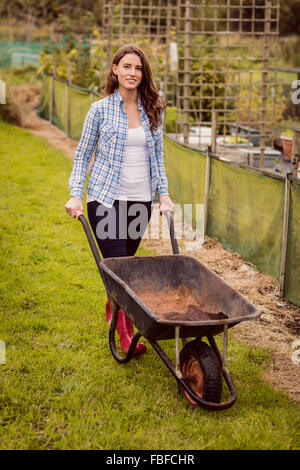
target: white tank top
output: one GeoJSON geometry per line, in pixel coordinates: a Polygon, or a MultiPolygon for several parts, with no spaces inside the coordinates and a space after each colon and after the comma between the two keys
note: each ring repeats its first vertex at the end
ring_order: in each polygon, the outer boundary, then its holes
{"type": "Polygon", "coordinates": [[[135,128],[128,128],[128,136],[120,182],[119,193],[116,199],[123,200],[146,201],[151,201],[151,184],[148,146],[145,133],[142,126],[135,128]]]}
{"type": "MultiPolygon", "coordinates": [[[[128,128],[128,136],[120,182],[119,192],[116,199],[120,200],[137,201],[151,201],[151,183],[149,157],[149,151],[145,133],[142,126],[135,128],[128,128]]],[[[96,200],[87,195],[86,201],[89,202],[96,200]]]]}

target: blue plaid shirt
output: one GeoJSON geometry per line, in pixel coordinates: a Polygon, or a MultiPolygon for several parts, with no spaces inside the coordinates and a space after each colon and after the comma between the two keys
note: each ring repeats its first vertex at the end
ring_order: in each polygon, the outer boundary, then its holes
{"type": "MultiPolygon", "coordinates": [[[[92,103],[84,122],[81,138],[76,150],[73,167],[69,181],[70,195],[82,198],[89,165],[95,148],[95,156],[91,166],[87,188],[87,195],[108,207],[112,206],[118,194],[128,132],[128,117],[124,107],[124,102],[118,88],[114,93],[98,101],[92,103]]],[[[154,201],[156,190],[159,195],[168,194],[168,183],[165,173],[163,153],[163,139],[162,124],[151,133],[148,117],[142,105],[140,98],[138,96],[138,108],[141,112],[140,117],[142,126],[145,132],[149,150],[149,158],[151,179],[152,201],[154,201]]]]}

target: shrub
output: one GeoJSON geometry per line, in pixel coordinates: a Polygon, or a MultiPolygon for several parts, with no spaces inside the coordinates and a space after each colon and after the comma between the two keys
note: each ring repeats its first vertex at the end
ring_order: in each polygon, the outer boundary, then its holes
{"type": "Polygon", "coordinates": [[[0,107],[0,121],[2,121],[20,126],[21,126],[22,122],[21,113],[18,103],[14,99],[11,92],[10,88],[7,88],[6,93],[6,104],[1,104],[0,107]]]}
{"type": "MultiPolygon", "coordinates": [[[[165,128],[165,132],[168,133],[176,133],[176,121],[181,127],[184,121],[184,116],[182,112],[177,111],[177,114],[176,111],[176,107],[167,107],[166,112],[165,122],[166,122],[165,128]]],[[[189,122],[192,124],[194,122],[194,118],[190,115],[189,122]]]]}

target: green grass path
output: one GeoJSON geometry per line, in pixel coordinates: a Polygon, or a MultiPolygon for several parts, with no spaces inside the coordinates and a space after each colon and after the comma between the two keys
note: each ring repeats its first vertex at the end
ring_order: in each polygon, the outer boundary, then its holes
{"type": "MultiPolygon", "coordinates": [[[[0,364],[0,449],[292,449],[299,448],[300,407],[283,393],[276,391],[260,378],[271,360],[271,354],[264,349],[249,347],[231,340],[229,344],[229,366],[238,391],[238,402],[230,409],[223,412],[210,412],[200,409],[194,409],[178,394],[175,380],[150,346],[146,355],[125,365],[119,365],[111,356],[108,344],[108,327],[104,319],[106,296],[99,274],[80,223],[65,214],[64,205],[68,197],[68,181],[72,162],[46,141],[21,129],[0,123],[1,207],[1,290],[0,340],[6,342],[6,364],[0,364]]],[[[173,341],[165,341],[162,345],[173,358],[173,341]]]]}

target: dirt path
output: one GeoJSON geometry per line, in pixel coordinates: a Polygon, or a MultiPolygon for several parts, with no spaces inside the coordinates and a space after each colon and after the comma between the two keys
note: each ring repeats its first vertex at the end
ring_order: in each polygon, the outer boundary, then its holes
{"type": "Polygon", "coordinates": [[[65,133],[45,119],[43,119],[37,115],[37,111],[41,87],[40,83],[35,85],[11,87],[13,94],[15,100],[19,103],[22,115],[22,127],[23,127],[29,130],[35,135],[45,138],[54,146],[64,151],[69,157],[73,159],[78,142],[75,141],[67,137],[65,133]]]}
{"type": "MultiPolygon", "coordinates": [[[[271,368],[265,373],[265,378],[276,388],[286,391],[294,399],[300,403],[300,365],[292,362],[292,342],[300,339],[300,309],[279,296],[279,287],[277,281],[270,276],[259,272],[251,263],[247,263],[237,254],[223,249],[217,239],[206,238],[202,248],[197,241],[182,241],[180,252],[197,258],[226,281],[258,307],[262,313],[261,319],[255,322],[251,321],[241,323],[231,330],[235,339],[242,341],[247,344],[267,347],[274,351],[274,357],[271,368]]],[[[65,133],[36,114],[40,90],[40,85],[15,87],[14,94],[22,109],[22,125],[34,134],[45,138],[54,146],[64,151],[68,157],[73,158],[78,142],[68,138],[65,133]]],[[[153,249],[162,254],[171,254],[171,246],[169,240],[162,240],[144,239],[142,243],[145,247],[153,249]]],[[[160,217],[153,217],[153,223],[157,223],[160,217]]],[[[229,358],[230,356],[230,343],[229,345],[229,358]]],[[[159,211],[157,206],[154,211],[159,211]]]]}

